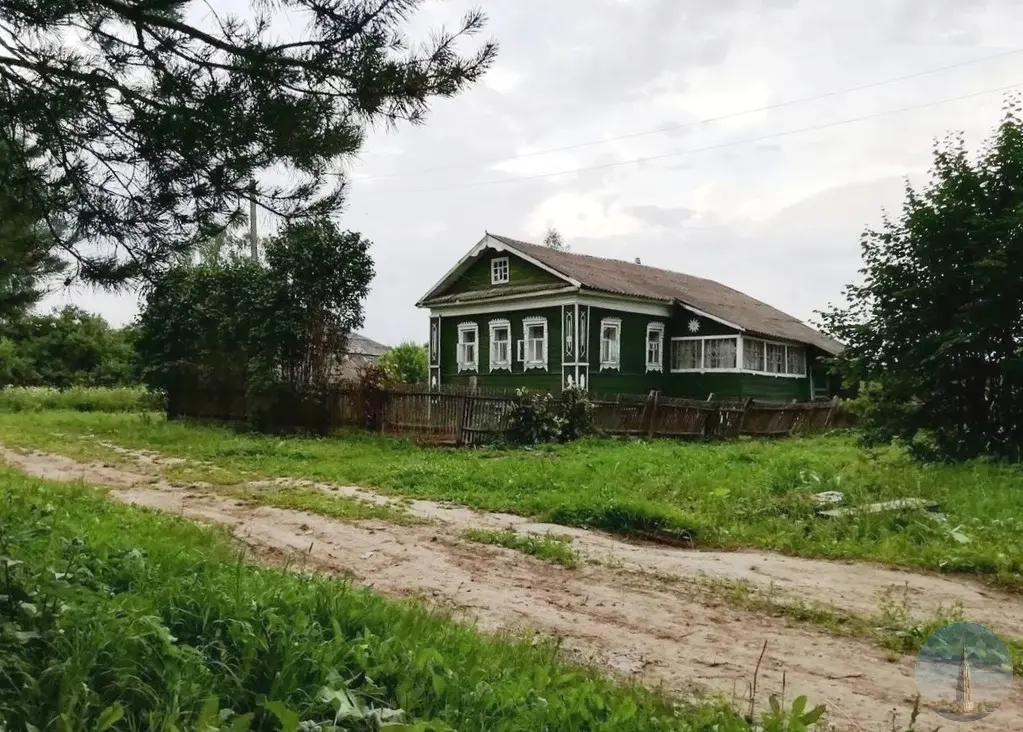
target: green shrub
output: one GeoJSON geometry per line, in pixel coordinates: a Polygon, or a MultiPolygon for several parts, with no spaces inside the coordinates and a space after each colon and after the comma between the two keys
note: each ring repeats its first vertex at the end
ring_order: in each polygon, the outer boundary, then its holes
{"type": "Polygon", "coordinates": [[[539,444],[556,441],[559,437],[562,426],[554,400],[551,393],[524,389],[517,389],[515,403],[510,413],[505,435],[508,442],[518,445],[526,445],[539,444]]]}
{"type": "Polygon", "coordinates": [[[86,412],[113,412],[158,411],[163,409],[163,398],[141,387],[74,387],[62,390],[49,387],[9,387],[0,390],[0,411],[14,412],[56,410],[86,412]]]}
{"type": "Polygon", "coordinates": [[[578,439],[593,432],[592,405],[585,391],[575,388],[569,388],[562,392],[560,400],[560,415],[563,420],[559,437],[560,443],[578,439]]]}
{"type": "Polygon", "coordinates": [[[565,389],[557,399],[550,392],[521,389],[516,390],[515,403],[511,412],[505,438],[510,443],[518,445],[532,445],[553,442],[566,442],[577,439],[592,432],[592,407],[585,392],[574,388],[565,389]]]}

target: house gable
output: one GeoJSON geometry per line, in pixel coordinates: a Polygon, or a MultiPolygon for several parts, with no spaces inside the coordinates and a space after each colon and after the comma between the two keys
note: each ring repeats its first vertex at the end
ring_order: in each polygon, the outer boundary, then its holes
{"type": "Polygon", "coordinates": [[[495,295],[500,293],[503,289],[519,291],[528,286],[565,284],[563,279],[524,260],[517,254],[511,251],[499,252],[488,248],[483,250],[470,261],[467,267],[446,287],[435,295],[440,296],[481,291],[492,291],[495,295]],[[492,268],[494,260],[506,259],[508,264],[508,276],[506,283],[492,284],[492,268]]]}
{"type": "Polygon", "coordinates": [[[506,292],[512,294],[516,289],[550,289],[562,286],[576,289],[580,287],[579,282],[529,254],[488,233],[441,278],[417,303],[417,307],[428,307],[447,297],[449,302],[459,300],[458,293],[449,292],[450,288],[483,256],[489,257],[488,262],[498,256],[507,256],[511,267],[511,257],[515,257],[520,263],[516,265],[527,264],[552,276],[555,280],[542,283],[515,286],[509,278],[507,282],[496,285],[491,281],[488,269],[485,276],[479,275],[473,282],[483,281],[489,283],[486,290],[464,290],[466,294],[471,292],[476,296],[470,299],[482,299],[488,297],[500,297],[506,292]]]}

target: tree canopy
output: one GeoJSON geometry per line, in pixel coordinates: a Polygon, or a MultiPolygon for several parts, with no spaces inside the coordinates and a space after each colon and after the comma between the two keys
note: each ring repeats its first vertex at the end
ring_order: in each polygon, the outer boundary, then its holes
{"type": "Polygon", "coordinates": [[[240,257],[172,267],[148,292],[140,320],[139,357],[145,383],[160,391],[194,383],[231,393],[257,390],[277,384],[302,387],[323,385],[332,379],[347,344],[348,334],[363,324],[362,304],[374,272],[368,242],[357,233],[340,231],[331,219],[325,217],[288,226],[279,235],[267,240],[265,264],[240,257]]]}
{"type": "Polygon", "coordinates": [[[870,383],[873,406],[867,415],[868,437],[877,440],[910,439],[921,454],[955,459],[990,454],[1020,459],[1023,442],[1023,129],[1016,102],[1012,102],[1000,126],[975,161],[971,159],[960,136],[954,136],[935,146],[931,181],[919,191],[908,186],[900,217],[885,217],[879,230],[867,230],[862,239],[862,283],[846,287],[846,304],[822,314],[825,329],[848,345],[837,364],[848,381],[870,383]]]}
{"type": "Polygon", "coordinates": [[[41,218],[55,246],[75,263],[75,274],[95,283],[114,284],[164,269],[197,242],[237,221],[247,202],[287,218],[336,212],[343,199],[345,176],[340,164],[358,149],[369,123],[422,122],[431,97],[456,95],[480,77],[495,58],[496,43],[484,42],[468,53],[459,52],[460,41],[484,28],[484,13],[472,10],[453,31],[436,31],[425,45],[410,42],[401,31],[424,0],[287,0],[277,3],[252,2],[248,17],[222,12],[200,0],[80,0],[0,0],[0,130],[23,137],[47,153],[31,167],[39,182],[41,218]],[[302,37],[288,37],[289,29],[305,27],[302,37]],[[66,227],[57,220],[60,211],[69,214],[66,227]]]}
{"type": "Polygon", "coordinates": [[[15,137],[5,137],[0,131],[0,323],[26,314],[42,297],[44,280],[64,271],[65,265],[52,251],[52,240],[47,230],[40,225],[43,217],[42,201],[44,195],[40,182],[32,173],[32,162],[38,159],[40,153],[15,137]]]}
{"type": "Polygon", "coordinates": [[[135,354],[135,328],[113,328],[100,316],[90,314],[78,308],[69,306],[51,314],[25,316],[7,324],[0,331],[0,386],[47,386],[62,389],[77,386],[122,386],[138,383],[135,354]]]}
{"type": "Polygon", "coordinates": [[[557,251],[568,251],[569,247],[565,242],[560,232],[553,227],[549,227],[546,232],[543,241],[543,245],[557,251]]]}

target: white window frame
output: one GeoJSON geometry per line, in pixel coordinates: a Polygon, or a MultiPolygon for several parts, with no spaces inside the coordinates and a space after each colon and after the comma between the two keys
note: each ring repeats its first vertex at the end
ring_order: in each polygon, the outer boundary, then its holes
{"type": "Polygon", "coordinates": [[[808,374],[807,350],[805,345],[790,345],[786,344],[786,375],[797,378],[806,378],[808,374]],[[789,353],[790,349],[801,349],[803,354],[802,361],[802,373],[789,371],[789,353]]]}
{"type": "Polygon", "coordinates": [[[491,285],[506,284],[510,282],[510,268],[509,257],[505,256],[503,257],[496,257],[490,260],[491,274],[491,285]],[[503,277],[500,276],[503,272],[503,277]]]}
{"type": "Polygon", "coordinates": [[[512,370],[513,345],[512,333],[510,321],[506,319],[489,320],[489,370],[492,372],[498,370],[512,370]],[[495,346],[498,341],[495,336],[496,331],[502,328],[506,329],[507,333],[507,359],[502,361],[496,357],[496,350],[495,346]]]}
{"type": "Polygon", "coordinates": [[[743,351],[750,346],[750,341],[755,342],[762,352],[761,356],[764,367],[762,370],[742,369],[743,373],[782,378],[808,378],[808,355],[806,345],[787,343],[759,337],[748,336],[743,338],[743,351]],[[779,346],[784,348],[784,359],[783,363],[784,371],[780,372],[767,371],[767,345],[779,346]],[[803,353],[803,371],[800,373],[788,372],[789,349],[801,349],[803,353]]]}
{"type": "Polygon", "coordinates": [[[549,331],[546,317],[534,316],[525,318],[522,322],[523,328],[523,339],[519,341],[519,356],[524,366],[524,370],[537,369],[547,370],[549,354],[549,331]],[[536,326],[543,326],[543,336],[542,340],[543,350],[543,360],[530,359],[529,338],[529,329],[536,326]]]}
{"type": "Polygon", "coordinates": [[[600,362],[600,370],[620,370],[621,358],[621,346],[622,320],[619,318],[603,318],[600,322],[599,352],[600,362]],[[605,341],[604,334],[606,328],[613,328],[615,332],[615,337],[613,342],[614,346],[614,351],[613,358],[604,358],[604,345],[605,341]]]}
{"type": "Polygon", "coordinates": [[[457,325],[458,335],[456,360],[457,358],[457,372],[468,371],[478,372],[479,352],[479,327],[477,323],[473,322],[464,322],[457,325]],[[462,340],[464,335],[470,332],[474,333],[473,352],[473,358],[471,361],[463,358],[464,354],[464,347],[469,344],[462,340]]]}
{"type": "Polygon", "coordinates": [[[703,354],[703,337],[696,336],[694,337],[674,337],[670,339],[672,346],[669,355],[669,367],[671,373],[697,373],[702,372],[703,354]],[[700,366],[693,368],[676,368],[674,365],[674,342],[679,341],[700,342],[700,366]]]}
{"type": "Polygon", "coordinates": [[[644,344],[646,368],[646,372],[656,371],[663,372],[664,355],[664,341],[665,325],[661,322],[652,322],[647,324],[646,336],[644,344]],[[657,333],[657,343],[658,357],[657,361],[652,361],[650,357],[651,334],[657,333]]]}
{"type": "Polygon", "coordinates": [[[738,373],[743,370],[737,366],[742,363],[741,342],[741,337],[737,335],[733,336],[729,335],[707,335],[704,336],[675,337],[671,338],[672,343],[679,341],[699,341],[703,342],[701,348],[701,366],[698,368],[686,368],[678,369],[671,366],[671,373],[738,373]],[[736,361],[737,367],[733,368],[709,368],[705,367],[707,350],[706,341],[711,340],[723,340],[728,339],[736,340],[736,361]]]}

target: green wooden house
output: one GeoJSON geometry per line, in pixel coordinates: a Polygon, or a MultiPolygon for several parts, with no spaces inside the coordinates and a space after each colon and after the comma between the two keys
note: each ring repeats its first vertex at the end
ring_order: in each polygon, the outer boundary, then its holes
{"type": "Polygon", "coordinates": [[[596,393],[646,394],[654,389],[668,396],[699,398],[754,398],[773,402],[832,397],[838,386],[827,374],[821,359],[837,354],[842,345],[791,316],[749,296],[714,281],[632,263],[555,250],[488,233],[416,305],[430,310],[429,352],[431,385],[456,384],[504,388],[523,386],[557,391],[572,384],[596,393]]]}

